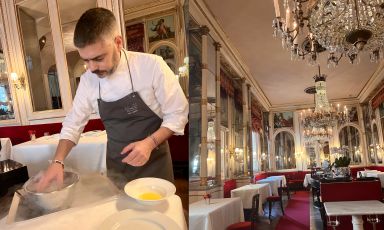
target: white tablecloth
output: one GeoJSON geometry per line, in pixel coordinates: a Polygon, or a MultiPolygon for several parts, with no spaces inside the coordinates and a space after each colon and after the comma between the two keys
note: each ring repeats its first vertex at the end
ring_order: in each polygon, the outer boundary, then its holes
{"type": "Polygon", "coordinates": [[[256,194],[260,194],[259,199],[259,213],[260,215],[264,215],[263,208],[263,203],[265,203],[267,197],[271,195],[271,189],[269,184],[249,184],[251,185],[247,185],[231,190],[231,198],[238,197],[242,200],[243,208],[246,209],[251,209],[252,207],[252,200],[254,195],[256,194]]]}
{"type": "Polygon", "coordinates": [[[11,153],[12,149],[12,144],[10,139],[8,138],[0,138],[1,145],[0,156],[0,161],[6,160],[10,158],[11,153]]]}
{"type": "MultiPolygon", "coordinates": [[[[183,212],[181,200],[178,196],[174,195],[168,198],[164,203],[155,206],[141,205],[131,198],[124,194],[113,197],[95,204],[69,209],[28,220],[7,225],[0,226],[1,230],[21,229],[52,230],[50,229],[65,230],[70,229],[93,230],[97,229],[106,218],[119,211],[127,209],[132,209],[136,211],[143,211],[143,216],[145,216],[145,212],[152,211],[156,211],[166,215],[177,223],[180,227],[180,229],[185,230],[187,229],[186,223],[183,212]]],[[[136,229],[134,225],[131,229],[136,229]]]]}
{"type": "Polygon", "coordinates": [[[273,195],[278,195],[278,188],[280,187],[280,183],[282,180],[282,186],[286,186],[286,179],[284,175],[280,176],[271,176],[261,180],[256,181],[256,184],[263,184],[268,183],[270,185],[271,189],[273,195]]]}
{"type": "MultiPolygon", "coordinates": [[[[71,168],[81,174],[94,172],[105,173],[106,171],[106,155],[107,137],[104,131],[95,132],[94,130],[86,133],[82,134],[78,144],[73,148],[68,156],[65,160],[65,164],[67,169],[71,168]]],[[[37,174],[41,170],[45,170],[49,165],[48,160],[53,159],[59,139],[59,135],[56,134],[51,136],[44,136],[33,141],[29,141],[18,145],[13,146],[11,158],[12,159],[25,165],[27,165],[29,177],[37,174]]]]}
{"type": "Polygon", "coordinates": [[[371,173],[380,173],[380,171],[376,170],[364,170],[362,171],[358,171],[357,174],[357,178],[359,178],[361,174],[363,177],[365,177],[369,176],[366,174],[371,173]]]}
{"type": "Polygon", "coordinates": [[[312,179],[311,174],[306,174],[304,179],[303,184],[304,187],[308,187],[308,185],[311,185],[312,181],[312,179]]]}
{"type": "Polygon", "coordinates": [[[359,171],[357,174],[357,177],[360,177],[360,173],[359,172],[361,172],[361,175],[367,177],[374,177],[379,178],[379,179],[381,183],[381,187],[384,188],[384,172],[379,171],[375,170],[367,170],[365,171],[359,171]]]}
{"type": "Polygon", "coordinates": [[[190,204],[189,209],[189,230],[223,230],[231,224],[239,222],[244,221],[243,206],[240,198],[223,198],[221,199],[211,199],[211,204],[207,204],[205,200],[201,200],[197,202],[190,204]]]}

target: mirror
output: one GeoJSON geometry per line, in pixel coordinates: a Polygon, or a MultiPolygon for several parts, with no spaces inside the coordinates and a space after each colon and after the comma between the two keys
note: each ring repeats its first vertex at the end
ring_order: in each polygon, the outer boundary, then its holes
{"type": "Polygon", "coordinates": [[[86,66],[84,62],[80,57],[76,48],[73,43],[73,37],[76,24],[81,15],[88,9],[93,8],[97,6],[97,1],[95,0],[69,1],[63,0],[58,0],[59,11],[60,19],[62,30],[63,43],[65,51],[70,83],[72,95],[74,97],[79,84],[81,75],[86,71],[86,66]]]}
{"type": "Polygon", "coordinates": [[[58,77],[56,66],[54,43],[52,37],[51,28],[47,3],[45,0],[25,0],[16,4],[18,19],[25,62],[26,72],[28,80],[31,99],[32,101],[33,111],[41,111],[55,109],[61,109],[62,107],[58,77]]]}
{"type": "Polygon", "coordinates": [[[0,41],[0,121],[2,120],[6,120],[15,119],[15,117],[13,103],[11,92],[10,88],[11,86],[8,80],[7,68],[4,56],[2,44],[0,41]]]}
{"type": "Polygon", "coordinates": [[[191,34],[191,38],[189,41],[190,69],[190,79],[189,90],[190,94],[189,103],[189,148],[190,176],[192,177],[200,175],[200,159],[201,125],[201,77],[202,73],[201,68],[201,41],[199,38],[198,34],[191,34]]]}
{"type": "Polygon", "coordinates": [[[352,126],[346,126],[340,130],[339,134],[340,148],[342,149],[344,156],[348,156],[351,160],[351,164],[360,164],[361,162],[360,138],[358,129],[352,126]]]}
{"type": "Polygon", "coordinates": [[[375,163],[378,164],[384,163],[383,162],[383,154],[380,148],[379,141],[378,129],[376,124],[374,122],[373,127],[373,139],[371,144],[370,145],[370,153],[372,158],[375,159],[375,163]]]}
{"type": "Polygon", "coordinates": [[[295,151],[295,147],[294,138],[292,134],[288,132],[284,131],[282,131],[276,135],[275,142],[275,154],[276,168],[277,170],[282,169],[289,169],[296,168],[295,151]]]}

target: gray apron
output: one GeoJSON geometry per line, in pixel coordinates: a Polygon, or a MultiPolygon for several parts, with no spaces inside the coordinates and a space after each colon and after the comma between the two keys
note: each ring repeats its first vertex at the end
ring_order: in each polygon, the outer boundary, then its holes
{"type": "Polygon", "coordinates": [[[133,142],[139,141],[144,139],[159,129],[163,120],[149,108],[134,89],[132,77],[126,53],[123,50],[128,68],[132,88],[132,92],[119,100],[111,102],[107,102],[102,100],[100,92],[100,82],[99,85],[99,94],[98,103],[99,113],[106,130],[108,139],[107,146],[107,174],[115,183],[119,188],[123,188],[123,185],[131,180],[143,177],[155,177],[165,179],[174,182],[172,162],[167,140],[158,146],[158,149],[153,150],[147,163],[142,166],[137,167],[121,162],[128,154],[121,155],[120,153],[124,147],[133,142]]]}

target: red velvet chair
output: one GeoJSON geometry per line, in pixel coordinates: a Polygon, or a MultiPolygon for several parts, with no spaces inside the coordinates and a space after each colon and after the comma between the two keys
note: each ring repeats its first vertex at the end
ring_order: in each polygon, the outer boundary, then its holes
{"type": "Polygon", "coordinates": [[[273,195],[266,198],[267,203],[268,201],[269,213],[269,219],[271,222],[271,218],[272,204],[275,202],[280,202],[280,206],[282,211],[282,214],[285,215],[284,211],[282,195],[283,190],[282,185],[282,180],[280,183],[280,187],[278,189],[278,195],[273,195]]]}
{"type": "Polygon", "coordinates": [[[291,199],[290,192],[290,181],[287,177],[287,182],[285,186],[281,186],[282,190],[282,192],[286,192],[288,199],[289,200],[291,199]]]}
{"type": "Polygon", "coordinates": [[[253,197],[252,202],[252,208],[251,217],[251,221],[248,221],[236,223],[232,224],[225,229],[228,230],[256,230],[257,228],[256,223],[258,215],[259,199],[259,194],[255,194],[253,197]]]}
{"type": "Polygon", "coordinates": [[[225,181],[223,186],[224,194],[224,198],[230,198],[231,196],[231,190],[235,189],[236,187],[236,181],[235,179],[232,179],[225,181]]]}

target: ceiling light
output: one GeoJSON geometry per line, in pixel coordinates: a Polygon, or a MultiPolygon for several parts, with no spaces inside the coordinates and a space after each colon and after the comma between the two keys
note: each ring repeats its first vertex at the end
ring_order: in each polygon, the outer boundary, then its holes
{"type": "Polygon", "coordinates": [[[280,15],[280,0],[274,0],[276,17],[273,21],[274,36],[282,38],[283,46],[290,50],[292,59],[304,59],[306,56],[310,65],[318,64],[318,54],[328,49],[329,54],[327,60],[328,66],[337,66],[342,57],[347,57],[351,64],[359,63],[360,57],[360,52],[369,52],[371,62],[377,62],[383,58],[384,32],[384,0],[282,0],[285,15],[280,15]]]}

